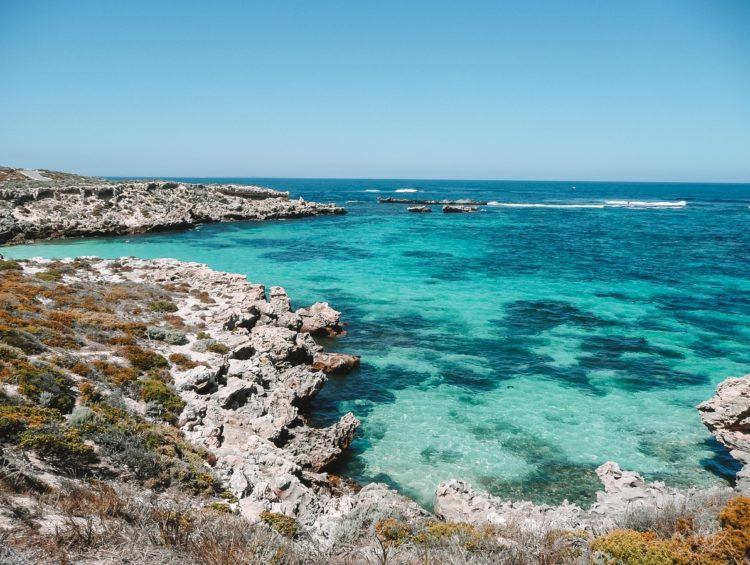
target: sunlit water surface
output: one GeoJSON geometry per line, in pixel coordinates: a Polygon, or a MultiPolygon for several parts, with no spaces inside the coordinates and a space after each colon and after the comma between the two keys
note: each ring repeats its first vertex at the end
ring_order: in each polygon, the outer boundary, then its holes
{"type": "Polygon", "coordinates": [[[203,262],[216,269],[244,273],[253,281],[286,287],[297,306],[325,300],[344,313],[350,332],[329,347],[363,356],[360,372],[332,379],[313,405],[312,420],[323,425],[352,410],[363,423],[341,471],[361,481],[386,481],[430,507],[437,482],[456,476],[500,495],[549,502],[590,500],[598,484],[593,470],[606,459],[673,485],[707,485],[721,482],[734,471],[730,459],[701,424],[695,408],[724,377],[750,373],[750,185],[507,182],[230,179],[279,188],[311,200],[334,201],[350,209],[347,216],[261,223],[245,222],[201,226],[184,232],[30,245],[3,249],[7,257],[64,257],[76,255],[166,257],[203,262]],[[423,198],[473,198],[495,202],[472,215],[408,214],[403,205],[377,205],[378,195],[423,198]],[[419,191],[394,193],[403,187],[419,191]]]}

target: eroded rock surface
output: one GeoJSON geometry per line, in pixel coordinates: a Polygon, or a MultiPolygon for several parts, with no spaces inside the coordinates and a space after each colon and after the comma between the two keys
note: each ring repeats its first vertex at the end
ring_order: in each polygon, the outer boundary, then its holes
{"type": "Polygon", "coordinates": [[[299,199],[291,200],[288,193],[255,186],[199,184],[157,181],[147,182],[113,182],[82,177],[73,177],[65,182],[27,180],[0,183],[0,243],[12,244],[41,239],[126,234],[186,228],[197,224],[241,220],[262,220],[346,213],[345,209],[331,204],[320,204],[299,199]]]}
{"type": "Polygon", "coordinates": [[[729,449],[733,457],[742,463],[743,467],[737,474],[737,489],[744,494],[750,494],[750,375],[727,379],[717,387],[715,396],[697,406],[703,422],[713,434],[717,440],[729,449]]]}
{"type": "Polygon", "coordinates": [[[175,387],[186,404],[177,423],[189,441],[210,450],[216,457],[214,472],[238,499],[238,511],[251,522],[258,522],[264,510],[292,516],[323,543],[334,539],[340,525],[347,522],[351,513],[363,513],[365,506],[397,505],[400,514],[428,515],[420,507],[384,485],[370,485],[360,491],[346,482],[332,485],[325,470],[350,446],[360,422],[350,412],[325,429],[309,426],[303,411],[328,380],[320,365],[320,359],[326,359],[324,369],[333,373],[359,364],[359,357],[325,352],[310,335],[312,330],[334,335],[341,326],[340,314],[324,303],[294,313],[284,288],[272,287],[267,294],[263,286],[250,283],[240,275],[215,272],[204,265],[164,259],[150,261],[127,258],[117,262],[97,261],[79,276],[111,282],[130,281],[190,290],[173,296],[177,315],[187,327],[203,327],[202,335],[187,332],[187,343],[176,345],[154,341],[153,348],[163,355],[186,354],[200,365],[187,369],[171,368],[175,387]],[[210,348],[211,343],[223,344],[223,348],[210,348]]]}

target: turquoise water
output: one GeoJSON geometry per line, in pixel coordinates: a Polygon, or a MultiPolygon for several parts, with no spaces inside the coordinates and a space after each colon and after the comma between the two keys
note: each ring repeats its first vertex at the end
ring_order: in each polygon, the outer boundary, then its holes
{"type": "Polygon", "coordinates": [[[204,262],[215,268],[247,274],[251,280],[286,287],[297,306],[326,299],[350,321],[349,334],[330,346],[363,356],[361,371],[332,379],[314,404],[313,420],[327,424],[351,409],[363,422],[350,454],[338,470],[362,481],[386,481],[429,506],[438,481],[458,476],[502,496],[553,502],[567,499],[589,501],[598,486],[593,470],[606,459],[674,485],[708,485],[722,482],[735,471],[730,459],[704,429],[694,408],[727,376],[750,373],[750,185],[246,179],[312,199],[346,204],[348,216],[264,223],[249,222],[201,226],[184,232],[42,244],[2,249],[10,257],[60,257],[76,255],[167,257],[204,262]],[[377,205],[377,195],[429,198],[476,198],[498,203],[472,215],[408,215],[403,205],[377,205]],[[393,193],[408,186],[417,193],[393,193]]]}

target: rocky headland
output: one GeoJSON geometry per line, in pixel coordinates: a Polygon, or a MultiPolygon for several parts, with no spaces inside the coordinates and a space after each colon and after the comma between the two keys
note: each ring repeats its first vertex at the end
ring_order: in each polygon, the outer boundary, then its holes
{"type": "Polygon", "coordinates": [[[36,240],[130,234],[189,228],[198,224],[243,220],[271,220],[346,213],[345,209],[332,204],[323,204],[290,198],[288,193],[261,187],[229,184],[194,184],[169,181],[113,181],[47,171],[24,171],[17,169],[0,168],[0,244],[16,244],[36,240]]]}
{"type": "MultiPolygon", "coordinates": [[[[748,492],[745,466],[735,487],[680,491],[645,479],[608,461],[597,470],[603,487],[590,509],[570,504],[551,506],[502,500],[456,479],[439,484],[432,513],[383,484],[359,485],[329,472],[352,441],[359,423],[351,412],[326,429],[309,425],[305,411],[332,372],[352,371],[360,361],[354,356],[324,351],[313,336],[342,336],[345,326],[339,313],[324,302],[296,310],[284,289],[253,284],[240,275],[216,272],[203,265],[167,260],[2,261],[0,269],[0,532],[17,558],[33,554],[35,562],[58,561],[61,545],[80,562],[138,562],[105,552],[115,538],[131,552],[142,542],[153,562],[167,562],[167,557],[195,563],[267,562],[258,545],[275,548],[276,562],[419,562],[448,563],[537,563],[540,551],[549,552],[554,563],[583,563],[618,555],[623,542],[637,542],[647,551],[665,550],[663,536],[641,533],[671,527],[670,551],[696,554],[701,539],[715,560],[668,562],[723,563],[750,549],[750,540],[734,540],[738,514],[750,519],[750,499],[737,496],[748,492]],[[214,544],[228,544],[226,528],[242,530],[245,546],[206,556],[207,531],[215,531],[214,544]],[[94,497],[98,509],[71,507],[70,495],[94,497]],[[104,496],[119,510],[100,508],[104,496]],[[680,518],[689,519],[690,528],[676,526],[680,518]]],[[[698,407],[708,427],[744,464],[748,461],[750,398],[750,375],[722,383],[714,398],[698,407]]]]}

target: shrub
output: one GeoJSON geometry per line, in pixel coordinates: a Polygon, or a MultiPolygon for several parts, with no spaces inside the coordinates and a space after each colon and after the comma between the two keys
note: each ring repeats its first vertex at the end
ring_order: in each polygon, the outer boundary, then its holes
{"type": "Polygon", "coordinates": [[[87,407],[83,406],[77,408],[73,411],[69,417],[68,422],[70,426],[75,428],[80,427],[88,423],[93,421],[95,419],[95,415],[94,411],[87,407]]]}
{"type": "Polygon", "coordinates": [[[123,353],[126,359],[130,362],[132,366],[142,371],[147,371],[156,368],[165,368],[169,366],[167,359],[155,352],[150,350],[145,350],[136,345],[134,346],[128,346],[124,348],[123,353]]]}
{"type": "Polygon", "coordinates": [[[18,385],[18,391],[35,402],[40,402],[43,393],[48,393],[45,397],[47,407],[55,408],[64,413],[70,413],[75,403],[75,398],[70,390],[72,382],[68,377],[46,365],[36,366],[21,360],[14,365],[13,378],[18,385]]]}
{"type": "MultiPolygon", "coordinates": [[[[120,386],[125,383],[135,381],[138,377],[139,371],[132,367],[125,367],[101,360],[97,360],[92,363],[94,369],[100,373],[111,383],[117,386],[120,386]]],[[[86,375],[90,378],[94,378],[94,376],[90,373],[86,375]]]]}
{"type": "Polygon", "coordinates": [[[63,417],[59,410],[48,408],[44,408],[29,406],[0,405],[0,436],[9,439],[15,438],[17,434],[29,428],[36,428],[54,422],[62,421],[63,417]]]}
{"type": "Polygon", "coordinates": [[[222,513],[231,513],[231,510],[228,504],[219,502],[215,502],[210,504],[205,508],[211,509],[210,510],[222,513]]]}
{"type": "Polygon", "coordinates": [[[45,348],[38,338],[25,331],[11,328],[7,326],[0,326],[0,341],[9,346],[19,349],[27,354],[37,354],[43,352],[45,348]]]}
{"type": "Polygon", "coordinates": [[[412,527],[405,523],[392,518],[387,518],[380,521],[375,524],[375,533],[382,542],[396,546],[399,546],[411,539],[413,532],[412,527]]]}
{"type": "Polygon", "coordinates": [[[20,349],[7,344],[0,341],[0,361],[6,361],[14,359],[21,359],[25,358],[24,352],[20,349]]]}
{"type": "Polygon", "coordinates": [[[130,432],[110,427],[96,432],[92,437],[100,447],[103,453],[107,455],[117,464],[128,467],[139,479],[144,480],[158,475],[162,470],[162,463],[158,455],[147,447],[143,438],[130,432]]]}
{"type": "Polygon", "coordinates": [[[153,402],[157,403],[163,407],[165,419],[170,422],[175,420],[184,407],[185,403],[178,394],[167,385],[161,381],[153,379],[144,379],[139,382],[141,399],[146,402],[153,402]]]}
{"type": "Polygon", "coordinates": [[[46,282],[59,282],[62,278],[63,274],[60,270],[54,269],[49,269],[46,271],[35,274],[37,278],[46,282]]]}
{"type": "Polygon", "coordinates": [[[16,261],[12,260],[0,260],[0,271],[7,271],[14,270],[18,271],[22,270],[22,266],[16,261]]]}
{"type": "Polygon", "coordinates": [[[213,353],[222,354],[226,354],[230,352],[230,348],[226,345],[218,342],[214,342],[207,345],[207,350],[213,353]]]}
{"type": "Polygon", "coordinates": [[[181,369],[185,370],[193,368],[199,365],[194,361],[187,355],[179,353],[173,353],[169,358],[170,362],[176,365],[181,369]]]}
{"type": "Polygon", "coordinates": [[[21,434],[19,440],[19,448],[26,450],[32,450],[38,453],[41,457],[55,461],[73,469],[93,459],[94,451],[92,447],[82,442],[80,435],[76,430],[68,429],[62,429],[56,426],[42,426],[38,428],[31,428],[21,434]]]}
{"type": "Polygon", "coordinates": [[[184,333],[169,328],[157,327],[150,327],[146,329],[145,336],[149,339],[151,339],[165,342],[172,345],[183,345],[189,342],[184,333]]]}
{"type": "Polygon", "coordinates": [[[172,313],[178,310],[178,306],[171,301],[167,300],[157,300],[149,304],[149,308],[152,312],[165,313],[172,313]]]}
{"type": "Polygon", "coordinates": [[[260,518],[272,528],[279,533],[284,536],[291,539],[297,535],[298,526],[294,518],[275,512],[265,511],[260,514],[260,518]]]}

